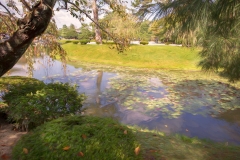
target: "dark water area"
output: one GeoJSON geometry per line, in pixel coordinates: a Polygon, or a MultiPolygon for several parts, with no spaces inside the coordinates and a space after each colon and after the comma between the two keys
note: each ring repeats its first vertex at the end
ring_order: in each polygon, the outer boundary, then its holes
{"type": "MultiPolygon", "coordinates": [[[[212,80],[206,79],[195,79],[191,77],[191,73],[184,73],[180,75],[179,73],[169,74],[161,73],[161,71],[154,72],[129,70],[125,68],[118,69],[109,67],[100,67],[91,65],[80,68],[76,68],[68,64],[64,70],[60,61],[53,61],[47,57],[44,58],[38,58],[34,64],[33,77],[48,83],[53,82],[59,82],[77,84],[79,93],[85,93],[88,97],[84,105],[84,114],[106,117],[112,117],[125,124],[136,125],[145,128],[158,130],[167,134],[178,133],[193,137],[208,139],[219,142],[226,142],[230,144],[240,145],[240,90],[227,84],[220,82],[216,79],[212,80]]],[[[10,72],[9,76],[13,75],[28,76],[26,62],[23,57],[18,63],[10,72]]]]}

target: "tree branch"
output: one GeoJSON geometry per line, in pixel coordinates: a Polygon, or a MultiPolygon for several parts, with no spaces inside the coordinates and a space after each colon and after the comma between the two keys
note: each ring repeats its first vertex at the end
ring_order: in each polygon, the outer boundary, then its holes
{"type": "Polygon", "coordinates": [[[22,4],[29,10],[27,11],[32,11],[32,9],[29,5],[25,0],[21,0],[19,1],[23,3],[22,4]]]}
{"type": "Polygon", "coordinates": [[[88,14],[84,11],[78,7],[78,6],[71,2],[67,2],[72,5],[81,12],[88,18],[97,26],[104,32],[109,36],[117,43],[118,43],[118,40],[111,34],[107,31],[100,25],[91,18],[92,17],[88,15],[90,14],[88,14]]]}
{"type": "MultiPolygon", "coordinates": [[[[10,17],[14,18],[15,21],[16,19],[11,13],[5,5],[3,5],[0,1],[0,6],[1,6],[6,10],[10,17]]],[[[11,19],[10,18],[10,20],[11,20],[11,19]]]]}
{"type": "Polygon", "coordinates": [[[30,13],[25,15],[25,16],[21,21],[20,19],[20,24],[18,30],[14,32],[10,39],[0,43],[0,77],[2,76],[15,65],[22,55],[23,55],[34,39],[36,37],[42,34],[46,29],[47,28],[53,13],[52,7],[53,8],[56,2],[56,0],[43,0],[40,2],[36,3],[30,13]]]}

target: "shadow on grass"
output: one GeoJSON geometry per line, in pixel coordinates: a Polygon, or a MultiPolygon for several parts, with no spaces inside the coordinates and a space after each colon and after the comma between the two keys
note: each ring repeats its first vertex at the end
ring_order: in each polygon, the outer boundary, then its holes
{"type": "Polygon", "coordinates": [[[135,133],[142,147],[142,151],[143,159],[159,160],[163,160],[167,159],[170,160],[174,159],[203,160],[234,160],[239,158],[240,154],[239,149],[240,151],[240,146],[229,146],[226,144],[217,143],[206,140],[201,140],[197,138],[190,138],[185,136],[179,135],[171,135],[167,136],[162,133],[155,131],[144,130],[139,128],[134,127],[131,129],[135,130],[135,133]]]}

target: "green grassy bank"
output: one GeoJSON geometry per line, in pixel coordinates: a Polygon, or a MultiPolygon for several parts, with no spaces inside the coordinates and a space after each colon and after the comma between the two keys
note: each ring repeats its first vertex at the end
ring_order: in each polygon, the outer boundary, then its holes
{"type": "Polygon", "coordinates": [[[145,130],[135,127],[124,126],[113,120],[108,118],[104,118],[84,116],[72,116],[51,121],[39,127],[22,138],[14,148],[13,153],[13,159],[20,159],[24,160],[35,159],[45,159],[49,160],[62,159],[67,159],[106,160],[167,160],[178,160],[182,159],[187,160],[234,160],[238,159],[240,155],[239,151],[240,147],[233,146],[229,146],[226,144],[219,144],[179,135],[173,135],[167,136],[160,132],[145,130]]]}
{"type": "Polygon", "coordinates": [[[112,47],[109,45],[82,45],[70,43],[67,43],[62,45],[62,46],[66,51],[68,55],[69,63],[75,65],[76,67],[80,60],[84,62],[95,63],[110,65],[140,68],[160,69],[181,70],[198,70],[197,65],[200,59],[198,56],[199,49],[191,49],[182,47],[170,46],[154,46],[136,45],[132,45],[128,50],[123,53],[118,53],[116,49],[109,49],[112,47]]]}

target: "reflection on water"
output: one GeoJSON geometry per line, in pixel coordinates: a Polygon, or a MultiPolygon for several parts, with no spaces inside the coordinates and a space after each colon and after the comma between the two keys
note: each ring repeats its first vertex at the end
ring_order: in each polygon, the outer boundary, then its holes
{"type": "Polygon", "coordinates": [[[195,115],[188,113],[183,113],[180,117],[173,119],[165,119],[161,116],[155,119],[149,121],[141,122],[140,125],[145,126],[151,129],[156,129],[162,131],[166,133],[180,133],[191,137],[195,137],[212,139],[216,141],[223,141],[228,142],[234,144],[240,144],[240,134],[239,136],[240,131],[240,127],[239,125],[234,123],[230,124],[224,120],[220,120],[209,116],[195,115]]]}
{"type": "MultiPolygon", "coordinates": [[[[65,83],[78,84],[80,93],[85,93],[88,97],[84,105],[85,110],[85,114],[91,115],[112,117],[126,124],[130,124],[137,125],[151,129],[156,129],[168,133],[181,133],[192,137],[207,138],[217,141],[224,142],[228,142],[234,144],[240,144],[240,90],[217,81],[197,80],[188,79],[189,74],[184,75],[183,78],[173,76],[159,73],[150,73],[137,71],[133,72],[125,69],[117,70],[108,68],[107,73],[104,69],[98,70],[91,67],[81,68],[76,68],[67,64],[67,73],[65,73],[60,62],[56,61],[49,63],[50,59],[46,57],[43,59],[39,57],[34,65],[35,69],[33,73],[34,78],[40,79],[47,83],[56,81],[65,83]]],[[[26,70],[25,60],[21,59],[19,63],[10,71],[9,75],[14,75],[27,76],[26,70]]]]}
{"type": "Polygon", "coordinates": [[[240,109],[235,109],[237,110],[229,110],[225,112],[219,114],[218,117],[220,119],[222,119],[230,123],[235,124],[235,123],[239,125],[240,127],[240,109]]]}

